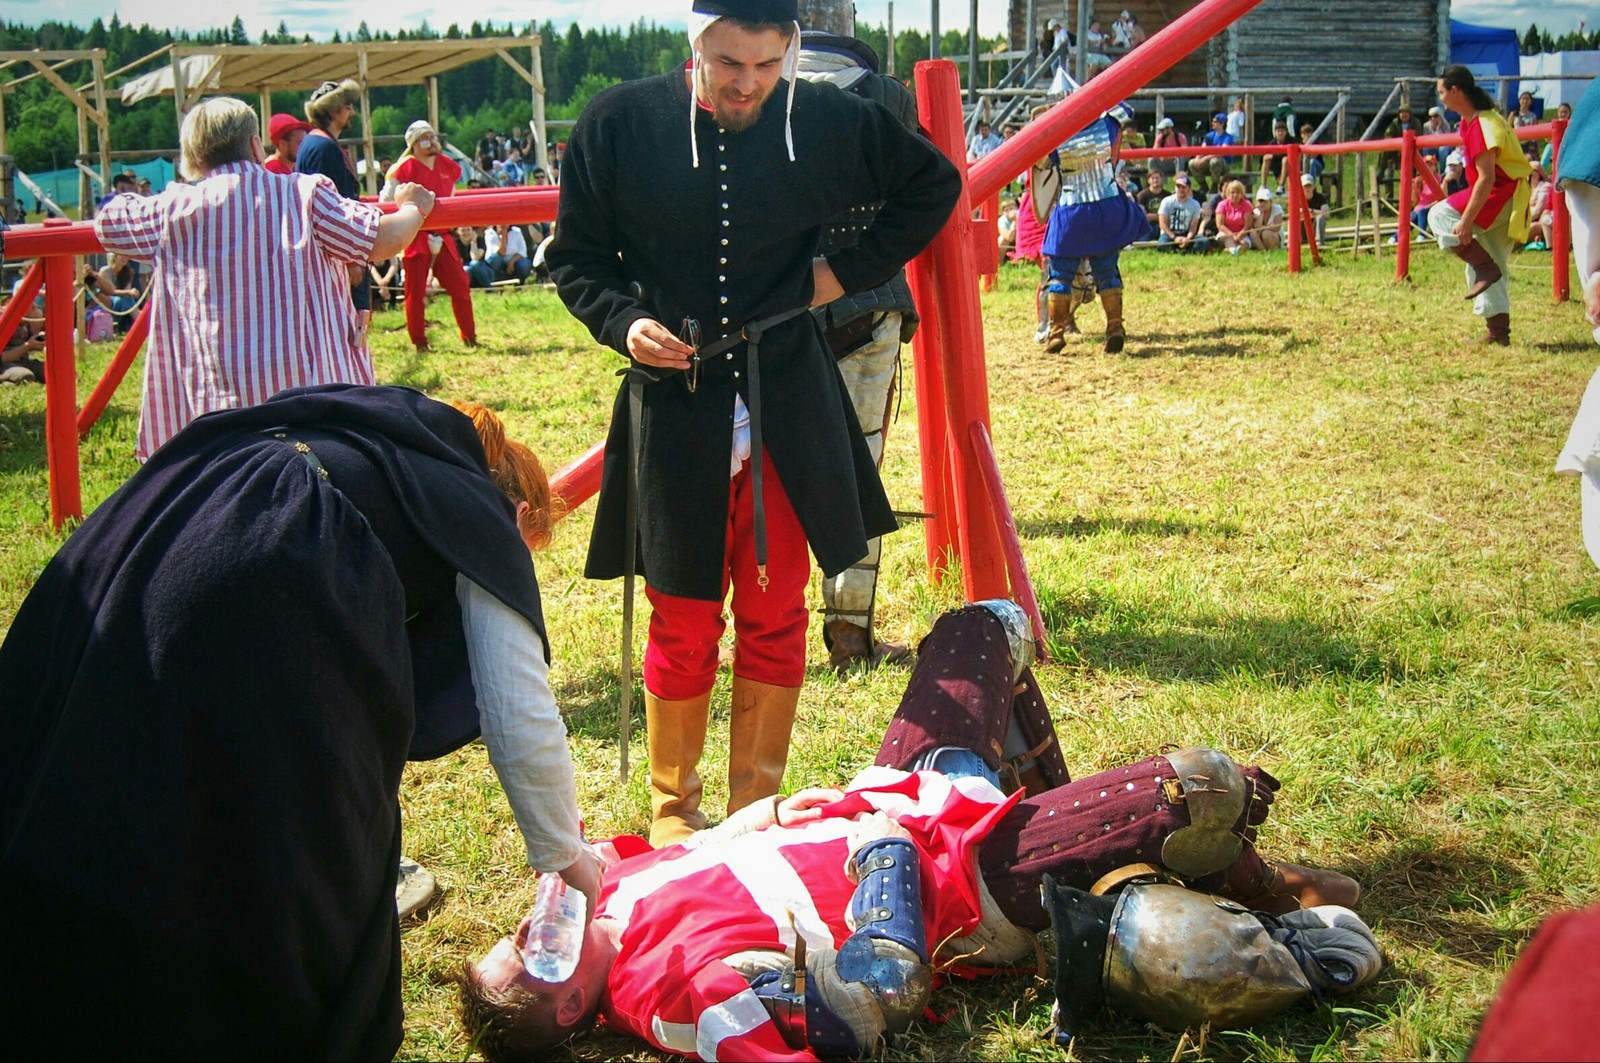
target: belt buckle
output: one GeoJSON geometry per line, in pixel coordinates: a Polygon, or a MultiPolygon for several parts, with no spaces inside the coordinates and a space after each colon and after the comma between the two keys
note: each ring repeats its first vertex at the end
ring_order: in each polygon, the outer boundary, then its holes
{"type": "Polygon", "coordinates": [[[688,391],[692,394],[697,392],[699,378],[702,361],[699,351],[701,340],[701,330],[697,319],[685,317],[679,335],[682,341],[694,349],[685,378],[688,391]]]}

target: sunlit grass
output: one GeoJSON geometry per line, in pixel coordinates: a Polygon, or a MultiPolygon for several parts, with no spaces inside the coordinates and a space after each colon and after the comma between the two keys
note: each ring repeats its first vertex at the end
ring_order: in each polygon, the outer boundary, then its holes
{"type": "MultiPolygon", "coordinates": [[[[1031,343],[1031,277],[1010,269],[985,301],[994,437],[1056,662],[1040,672],[1073,770],[1082,775],[1172,744],[1208,743],[1263,764],[1286,784],[1261,841],[1267,853],[1346,868],[1368,887],[1362,906],[1391,962],[1377,984],[1336,1008],[1299,1012],[1248,1033],[1163,1033],[1107,1016],[1073,1046],[1077,1058],[1345,1059],[1461,1056],[1512,956],[1546,912],[1593,900],[1600,877],[1594,838],[1600,691],[1594,601],[1600,579],[1580,546],[1576,488],[1550,470],[1597,354],[1575,305],[1551,305],[1548,255],[1520,255],[1514,264],[1513,346],[1477,348],[1456,264],[1423,250],[1411,285],[1392,285],[1392,263],[1331,253],[1327,266],[1290,278],[1281,255],[1193,258],[1127,254],[1128,352],[1108,358],[1089,334],[1052,357],[1031,343]]],[[[469,1047],[453,1016],[449,972],[481,951],[532,904],[532,884],[509,813],[480,748],[408,770],[403,791],[407,851],[439,875],[442,897],[405,931],[407,1058],[461,1058],[469,1047]]],[[[596,347],[547,291],[476,296],[481,350],[460,346],[444,302],[432,305],[434,353],[412,354],[398,313],[379,314],[373,338],[380,380],[488,402],[556,468],[604,436],[621,359],[596,347]]],[[[642,830],[647,817],[641,719],[635,721],[631,779],[616,781],[618,587],[581,578],[592,509],[585,506],[560,526],[556,544],[537,559],[554,648],[553,682],[567,715],[591,834],[642,830]]],[[[788,782],[837,781],[870,761],[907,673],[829,673],[816,634],[788,782]]],[[[7,621],[59,541],[48,529],[40,389],[0,387],[1,619],[7,621]]],[[[889,1058],[1061,1058],[1043,1041],[1048,987],[1009,978],[940,990],[942,1026],[922,1025],[889,1058]]],[[[888,541],[878,607],[883,636],[914,642],[960,596],[959,579],[928,582],[921,535],[913,525],[888,541]]],[[[93,507],[130,473],[138,369],[84,445],[85,499],[93,507]]],[[[920,510],[915,402],[907,387],[884,472],[896,508],[920,510]]],[[[726,681],[717,695],[705,774],[712,808],[725,801],[726,681]]],[[[583,1058],[648,1055],[637,1042],[601,1036],[579,1046],[583,1058]]],[[[104,344],[82,366],[81,394],[110,357],[104,344]]],[[[1091,334],[1101,320],[1093,306],[1080,319],[1091,334]]]]}

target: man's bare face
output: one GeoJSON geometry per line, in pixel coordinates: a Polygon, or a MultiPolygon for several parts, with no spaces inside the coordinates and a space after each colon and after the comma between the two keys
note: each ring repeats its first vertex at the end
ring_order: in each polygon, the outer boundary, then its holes
{"type": "Polygon", "coordinates": [[[753,126],[760,117],[762,107],[773,93],[780,79],[788,39],[774,29],[750,32],[723,20],[717,20],[702,34],[699,44],[702,56],[696,93],[701,102],[711,107],[718,125],[729,132],[741,132],[753,126]]]}

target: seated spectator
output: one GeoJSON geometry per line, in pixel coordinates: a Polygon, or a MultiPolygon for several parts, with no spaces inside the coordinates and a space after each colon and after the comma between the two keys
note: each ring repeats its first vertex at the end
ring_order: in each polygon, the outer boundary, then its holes
{"type": "Polygon", "coordinates": [[[1165,174],[1153,168],[1146,173],[1145,186],[1135,196],[1136,201],[1145,211],[1150,228],[1147,239],[1156,239],[1160,234],[1158,215],[1160,205],[1167,195],[1165,184],[1165,174]]]}
{"type": "Polygon", "coordinates": [[[1553,212],[1550,208],[1550,194],[1554,184],[1546,178],[1543,166],[1538,160],[1529,159],[1532,170],[1529,200],[1527,211],[1529,238],[1523,250],[1540,251],[1549,249],[1551,242],[1551,226],[1553,222],[1553,212]]]}
{"type": "Polygon", "coordinates": [[[1457,192],[1464,191],[1470,186],[1465,175],[1465,160],[1459,148],[1451,151],[1447,157],[1445,175],[1442,182],[1446,195],[1453,195],[1457,192]]]}
{"type": "Polygon", "coordinates": [[[1109,67],[1112,61],[1107,53],[1108,41],[1099,21],[1092,19],[1085,35],[1085,67],[1086,77],[1091,78],[1109,67]]]}
{"type": "Polygon", "coordinates": [[[1256,193],[1256,224],[1251,234],[1254,245],[1263,250],[1276,250],[1282,246],[1283,238],[1284,210],[1276,201],[1271,190],[1262,186],[1256,193]]]}
{"type": "Polygon", "coordinates": [[[0,383],[10,384],[21,383],[44,383],[45,369],[43,360],[34,356],[43,352],[45,341],[42,328],[24,319],[5,341],[0,353],[0,383]]]}
{"type": "Polygon", "coordinates": [[[1271,116],[1273,122],[1281,122],[1289,129],[1297,129],[1299,124],[1293,105],[1289,97],[1285,97],[1274,109],[1271,116]]]}
{"type": "Polygon", "coordinates": [[[1285,150],[1283,154],[1270,154],[1262,156],[1259,184],[1264,187],[1268,187],[1281,192],[1286,186],[1288,157],[1286,152],[1290,141],[1287,127],[1274,121],[1272,132],[1272,139],[1269,146],[1277,146],[1285,150]]]}
{"type": "Polygon", "coordinates": [[[513,147],[508,150],[507,159],[500,165],[501,183],[508,186],[519,186],[525,183],[526,175],[522,154],[519,148],[513,147]]]}
{"type": "MultiPolygon", "coordinates": [[[[1189,140],[1185,134],[1175,129],[1174,121],[1169,117],[1162,117],[1156,125],[1156,135],[1151,147],[1156,148],[1180,148],[1189,146],[1189,140]]],[[[1181,169],[1181,160],[1176,157],[1151,159],[1151,167],[1170,175],[1176,174],[1181,169]]]]}
{"type": "Polygon", "coordinates": [[[1175,176],[1173,194],[1163,199],[1158,210],[1159,250],[1203,253],[1209,248],[1209,241],[1199,234],[1201,215],[1201,204],[1193,198],[1190,179],[1187,173],[1181,172],[1175,176]]]}
{"type": "MultiPolygon", "coordinates": [[[[1226,177],[1235,159],[1231,156],[1210,155],[1197,158],[1191,161],[1190,172],[1192,176],[1202,179],[1208,176],[1214,181],[1219,181],[1226,177]]],[[[1234,140],[1226,131],[1227,117],[1225,113],[1219,112],[1213,116],[1211,131],[1204,135],[1201,143],[1207,146],[1225,146],[1235,144],[1234,140]]]]}
{"type": "Polygon", "coordinates": [[[1016,242],[1018,207],[1016,202],[1008,199],[1002,202],[1000,214],[997,220],[997,240],[999,253],[1004,257],[1014,248],[1016,242]]]}
{"type": "MultiPolygon", "coordinates": [[[[1313,182],[1320,186],[1321,179],[1325,166],[1325,161],[1323,156],[1315,154],[1303,153],[1305,171],[1313,178],[1313,182]]],[[[1303,123],[1300,127],[1299,133],[1301,144],[1306,145],[1313,143],[1314,129],[1309,123],[1303,123]]]]}
{"type": "MultiPolygon", "coordinates": [[[[1423,135],[1430,136],[1447,135],[1454,131],[1442,106],[1436,105],[1429,108],[1428,117],[1423,127],[1423,135]]],[[[1436,170],[1442,170],[1452,149],[1449,145],[1426,149],[1426,153],[1436,159],[1436,170]]]]}
{"type": "Polygon", "coordinates": [[[462,226],[450,231],[458,256],[463,263],[471,288],[491,288],[494,278],[493,271],[486,261],[487,254],[484,240],[480,230],[471,226],[462,226]]]}
{"type": "Polygon", "coordinates": [[[1003,142],[1002,138],[993,132],[990,122],[980,121],[968,142],[967,151],[968,162],[972,162],[982,158],[1000,146],[1003,142]]]}
{"type": "Polygon", "coordinates": [[[1199,235],[1214,243],[1218,235],[1218,228],[1216,218],[1216,212],[1223,199],[1223,194],[1220,190],[1207,194],[1202,200],[1200,227],[1198,231],[1199,235]]]}
{"type": "Polygon", "coordinates": [[[1112,54],[1122,56],[1147,40],[1146,34],[1129,10],[1124,9],[1112,26],[1112,40],[1109,47],[1112,54]]]}
{"type": "Polygon", "coordinates": [[[1319,247],[1325,243],[1327,222],[1332,210],[1327,197],[1311,174],[1307,172],[1300,177],[1304,191],[1306,206],[1314,221],[1315,227],[1315,237],[1319,247]]]}
{"type": "Polygon", "coordinates": [[[528,253],[526,238],[520,226],[508,225],[497,225],[484,230],[485,261],[494,280],[513,280],[519,283],[525,283],[533,268],[528,253]]]}
{"type": "Polygon", "coordinates": [[[1256,213],[1247,197],[1244,184],[1238,180],[1230,180],[1222,189],[1222,200],[1215,212],[1215,217],[1220,244],[1229,254],[1236,255],[1242,250],[1252,247],[1250,233],[1256,226],[1256,213]]]}
{"type": "Polygon", "coordinates": [[[1144,135],[1139,131],[1133,118],[1129,116],[1123,118],[1121,122],[1121,148],[1146,148],[1146,141],[1144,135]]]}
{"type": "Polygon", "coordinates": [[[368,268],[372,283],[372,298],[374,309],[392,309],[399,300],[402,281],[401,257],[397,256],[380,261],[369,262],[368,268]]]}
{"type": "Polygon", "coordinates": [[[146,286],[138,267],[128,256],[114,253],[109,255],[107,265],[96,271],[85,272],[84,281],[86,290],[94,293],[97,302],[112,314],[116,333],[125,335],[131,326],[135,309],[146,286]]]}

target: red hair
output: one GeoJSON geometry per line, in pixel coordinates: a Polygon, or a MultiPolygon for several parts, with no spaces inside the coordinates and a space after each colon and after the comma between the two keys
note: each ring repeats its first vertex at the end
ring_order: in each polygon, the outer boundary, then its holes
{"type": "Polygon", "coordinates": [[[494,412],[480,403],[456,400],[451,405],[471,419],[482,443],[491,477],[497,486],[514,502],[525,502],[530,509],[519,522],[519,529],[536,549],[541,549],[550,543],[554,521],[559,514],[560,501],[552,496],[545,470],[536,455],[526,445],[506,437],[504,424],[494,412]]]}

